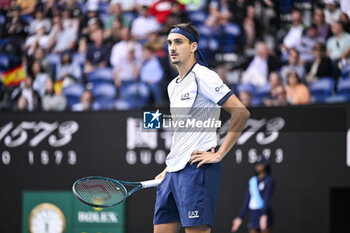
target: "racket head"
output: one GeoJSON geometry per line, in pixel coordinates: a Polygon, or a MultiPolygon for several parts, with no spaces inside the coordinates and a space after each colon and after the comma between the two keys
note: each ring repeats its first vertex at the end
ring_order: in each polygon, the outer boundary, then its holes
{"type": "Polygon", "coordinates": [[[94,207],[98,207],[102,208],[114,206],[119,204],[123,202],[128,196],[128,192],[123,184],[116,180],[105,177],[93,176],[85,177],[78,180],[74,182],[72,189],[75,196],[81,201],[86,204],[94,207]]]}

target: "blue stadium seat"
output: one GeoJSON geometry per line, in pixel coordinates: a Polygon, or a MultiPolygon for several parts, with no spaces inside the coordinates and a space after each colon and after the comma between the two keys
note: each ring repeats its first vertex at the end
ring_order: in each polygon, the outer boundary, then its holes
{"type": "Polygon", "coordinates": [[[113,109],[115,99],[117,95],[117,90],[114,84],[106,83],[102,83],[100,84],[94,85],[91,90],[95,99],[94,106],[95,110],[109,110],[113,109]]]}
{"type": "Polygon", "coordinates": [[[310,85],[310,92],[312,96],[313,101],[317,103],[324,102],[325,98],[330,96],[332,95],[334,90],[335,84],[334,80],[331,78],[324,77],[322,78],[321,78],[310,85]]]}
{"type": "MultiPolygon", "coordinates": [[[[150,95],[150,91],[148,87],[143,83],[139,82],[135,82],[124,86],[120,89],[120,100],[117,101],[117,104],[123,105],[126,109],[130,109],[143,107],[147,106],[148,100],[150,95]]],[[[118,109],[121,109],[120,106],[117,106],[118,109]]]]}
{"type": "Polygon", "coordinates": [[[98,10],[101,15],[101,13],[103,14],[107,14],[107,13],[109,6],[109,1],[99,1],[98,4],[98,10]]]}
{"type": "Polygon", "coordinates": [[[341,70],[341,77],[344,78],[350,78],[349,73],[350,75],[350,64],[346,64],[348,65],[343,66],[341,70]]]}
{"type": "Polygon", "coordinates": [[[0,53],[0,70],[3,71],[8,69],[10,64],[10,60],[9,60],[8,56],[4,55],[1,55],[0,53]]]}
{"type": "Polygon", "coordinates": [[[113,69],[111,68],[98,68],[88,74],[87,77],[87,81],[93,83],[93,85],[104,83],[113,83],[113,69]]]}
{"type": "Polygon", "coordinates": [[[264,98],[265,97],[269,94],[270,94],[270,90],[271,90],[270,84],[267,84],[263,86],[257,86],[256,89],[256,97],[260,98],[264,98]]]}
{"type": "Polygon", "coordinates": [[[339,79],[337,86],[337,94],[344,95],[350,95],[350,78],[346,78],[348,79],[339,79]]]}
{"type": "Polygon", "coordinates": [[[233,51],[234,47],[237,43],[237,41],[241,33],[241,31],[238,25],[233,23],[232,23],[225,25],[223,28],[223,41],[222,48],[223,52],[227,53],[231,53],[233,51]]]}
{"type": "Polygon", "coordinates": [[[254,85],[252,84],[244,83],[239,84],[237,85],[237,89],[238,93],[243,91],[247,91],[248,92],[253,96],[255,95],[256,89],[254,85]]]}
{"type": "Polygon", "coordinates": [[[203,22],[207,19],[208,15],[208,14],[202,11],[196,11],[192,12],[188,12],[188,16],[190,21],[195,25],[201,25],[205,23],[203,22]]]}
{"type": "Polygon", "coordinates": [[[84,87],[80,84],[71,84],[71,85],[64,87],[62,90],[63,95],[65,95],[67,102],[68,107],[71,108],[74,104],[79,103],[80,99],[81,96],[84,91],[84,87]]]}
{"type": "Polygon", "coordinates": [[[327,103],[342,103],[350,101],[350,95],[342,95],[337,94],[337,95],[330,96],[325,98],[324,102],[327,103]]]}
{"type": "Polygon", "coordinates": [[[61,62],[61,56],[60,54],[50,53],[45,56],[45,57],[50,63],[52,67],[53,72],[53,76],[56,77],[56,72],[58,64],[62,63],[61,62]]]}
{"type": "Polygon", "coordinates": [[[72,62],[78,64],[79,64],[79,65],[81,68],[83,70],[86,59],[86,54],[84,53],[85,54],[79,53],[74,53],[72,56],[72,62]]]}
{"type": "Polygon", "coordinates": [[[31,14],[24,14],[26,15],[21,15],[21,19],[28,24],[30,24],[34,18],[31,14]]]}

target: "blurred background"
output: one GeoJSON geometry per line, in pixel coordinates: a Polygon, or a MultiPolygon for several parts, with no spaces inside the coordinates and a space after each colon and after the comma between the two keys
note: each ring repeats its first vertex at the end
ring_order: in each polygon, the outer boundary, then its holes
{"type": "MultiPolygon", "coordinates": [[[[166,39],[172,25],[190,21],[200,32],[199,48],[207,63],[234,92],[252,113],[237,144],[224,159],[218,207],[213,232],[231,232],[231,221],[239,213],[250,178],[254,173],[253,164],[261,154],[269,161],[276,185],[272,200],[274,215],[274,232],[346,232],[350,206],[350,137],[348,113],[350,109],[350,2],[344,0],[111,0],[1,0],[0,5],[0,172],[2,187],[0,232],[44,232],[37,229],[45,229],[49,232],[152,232],[152,221],[155,190],[144,190],[134,195],[123,205],[113,208],[100,210],[85,206],[74,198],[70,190],[74,181],[84,176],[97,175],[133,181],[151,179],[165,168],[164,161],[171,145],[171,133],[165,130],[143,131],[143,108],[162,109],[168,107],[167,85],[177,74],[176,68],[169,62],[166,39]]],[[[218,135],[219,145],[224,136],[228,117],[222,112],[223,126],[218,135]]],[[[246,220],[238,232],[247,232],[246,220]]]]}

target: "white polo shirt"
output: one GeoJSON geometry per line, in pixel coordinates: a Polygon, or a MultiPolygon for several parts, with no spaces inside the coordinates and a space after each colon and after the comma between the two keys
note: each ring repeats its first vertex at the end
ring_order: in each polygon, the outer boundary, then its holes
{"type": "Polygon", "coordinates": [[[220,116],[220,107],[233,93],[223,82],[217,74],[206,67],[196,63],[190,70],[186,76],[181,80],[177,78],[173,79],[168,86],[168,93],[170,101],[170,109],[172,117],[172,121],[176,123],[180,121],[191,122],[189,127],[181,127],[177,125],[173,127],[174,131],[170,151],[166,158],[167,172],[175,172],[184,168],[191,157],[191,153],[198,150],[205,151],[217,146],[217,140],[215,127],[198,127],[198,125],[192,127],[194,122],[202,121],[206,121],[210,123],[217,122],[220,116]]]}

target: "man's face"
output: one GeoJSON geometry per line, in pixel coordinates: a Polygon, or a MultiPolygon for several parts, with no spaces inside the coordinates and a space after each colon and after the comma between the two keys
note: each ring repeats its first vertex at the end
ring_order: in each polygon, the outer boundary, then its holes
{"type": "Polygon", "coordinates": [[[190,43],[188,39],[184,36],[180,34],[175,33],[171,33],[168,37],[167,41],[169,54],[172,64],[179,64],[183,63],[188,60],[195,51],[197,47],[192,43],[190,43]]]}

